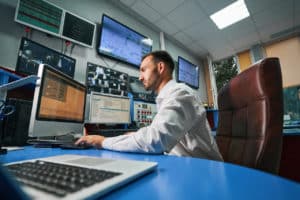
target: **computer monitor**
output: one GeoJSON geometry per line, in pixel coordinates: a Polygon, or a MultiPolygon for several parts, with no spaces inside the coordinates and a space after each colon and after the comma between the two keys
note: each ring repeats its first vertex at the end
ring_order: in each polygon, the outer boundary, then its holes
{"type": "Polygon", "coordinates": [[[64,73],[68,75],[74,79],[74,76],[76,60],[73,58],[42,45],[27,38],[23,37],[20,44],[17,62],[16,67],[16,71],[26,75],[36,75],[38,71],[39,64],[47,64],[64,73]]]}
{"type": "Polygon", "coordinates": [[[183,58],[179,56],[178,57],[178,63],[177,74],[177,78],[178,82],[182,82],[185,83],[191,87],[197,89],[199,88],[199,68],[198,66],[183,58]]]}
{"type": "Polygon", "coordinates": [[[29,127],[29,136],[33,137],[58,136],[65,135],[71,133],[82,133],[83,129],[86,94],[86,86],[78,82],[66,75],[45,64],[40,64],[39,66],[38,77],[40,77],[40,81],[36,85],[34,93],[33,102],[29,127]]]}
{"type": "Polygon", "coordinates": [[[95,92],[91,92],[89,100],[89,115],[87,123],[94,124],[92,123],[99,124],[108,124],[106,125],[115,124],[129,124],[131,123],[130,112],[130,98],[127,97],[108,94],[99,93],[95,92]]]}

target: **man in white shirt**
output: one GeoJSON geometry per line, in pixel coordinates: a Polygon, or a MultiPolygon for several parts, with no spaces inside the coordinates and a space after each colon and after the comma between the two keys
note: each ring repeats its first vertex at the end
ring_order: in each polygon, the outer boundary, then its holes
{"type": "Polygon", "coordinates": [[[206,117],[206,112],[201,103],[200,99],[193,90],[184,84],[175,82],[172,78],[172,73],[174,69],[174,62],[170,55],[165,51],[156,51],[150,53],[143,57],[140,69],[140,74],[139,78],[146,90],[151,90],[158,94],[156,99],[157,107],[157,113],[152,122],[149,126],[141,128],[135,132],[130,132],[120,136],[112,137],[105,137],[97,135],[87,135],[80,138],[75,144],[86,143],[91,144],[100,148],[118,151],[146,153],[175,155],[180,156],[184,156],[199,157],[214,160],[223,160],[216,143],[210,132],[210,129],[206,117]]]}

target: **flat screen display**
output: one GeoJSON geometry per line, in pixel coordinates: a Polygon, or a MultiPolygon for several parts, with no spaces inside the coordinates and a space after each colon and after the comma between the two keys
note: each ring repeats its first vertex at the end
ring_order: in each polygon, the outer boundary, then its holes
{"type": "Polygon", "coordinates": [[[128,97],[124,97],[94,92],[92,92],[90,96],[90,100],[89,123],[111,124],[128,124],[131,122],[130,113],[130,100],[128,97]]]}
{"type": "Polygon", "coordinates": [[[82,45],[85,46],[92,48],[93,46],[94,33],[96,28],[96,24],[89,21],[83,18],[66,11],[64,20],[62,33],[62,37],[66,39],[82,45]]]}
{"type": "Polygon", "coordinates": [[[134,66],[139,67],[142,57],[146,54],[152,51],[152,40],[149,38],[137,32],[115,20],[105,15],[103,15],[102,19],[101,30],[98,49],[98,53],[102,55],[107,56],[116,60],[130,64],[134,66]]]}
{"type": "Polygon", "coordinates": [[[183,58],[179,56],[178,57],[178,63],[177,74],[177,78],[178,82],[182,82],[185,83],[191,87],[198,89],[199,87],[199,67],[196,65],[183,58]]]}
{"type": "Polygon", "coordinates": [[[19,0],[18,4],[17,5],[15,16],[15,21],[17,22],[25,25],[39,30],[53,35],[59,36],[60,32],[61,23],[63,16],[63,9],[60,8],[53,4],[43,0],[35,1],[37,0],[19,0]]]}
{"type": "Polygon", "coordinates": [[[42,45],[38,43],[23,37],[20,45],[16,67],[16,71],[26,75],[37,75],[39,64],[47,64],[51,66],[69,76],[74,78],[75,67],[76,61],[74,58],[67,56],[54,50],[42,45]]]}

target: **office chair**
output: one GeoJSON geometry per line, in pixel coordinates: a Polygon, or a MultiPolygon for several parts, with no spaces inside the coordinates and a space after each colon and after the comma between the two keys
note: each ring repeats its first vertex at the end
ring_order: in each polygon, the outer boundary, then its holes
{"type": "Polygon", "coordinates": [[[219,118],[216,139],[219,149],[223,157],[224,161],[257,169],[276,174],[278,174],[281,155],[282,145],[283,113],[282,81],[280,64],[278,58],[266,58],[254,64],[248,69],[242,72],[230,80],[228,84],[223,87],[219,92],[218,96],[219,118]]]}

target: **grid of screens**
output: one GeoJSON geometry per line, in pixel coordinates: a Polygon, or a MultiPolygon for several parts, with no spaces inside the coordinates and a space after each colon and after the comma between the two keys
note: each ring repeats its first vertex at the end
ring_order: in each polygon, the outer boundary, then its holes
{"type": "Polygon", "coordinates": [[[19,0],[17,6],[15,16],[15,21],[17,22],[36,29],[71,41],[78,44],[88,47],[92,48],[93,44],[94,36],[96,28],[96,24],[89,21],[83,18],[73,14],[53,4],[44,0],[19,0]]]}
{"type": "Polygon", "coordinates": [[[131,122],[130,113],[130,99],[127,97],[116,96],[112,95],[108,95],[100,93],[92,92],[90,96],[90,102],[89,119],[89,123],[110,124],[128,124],[131,122]]]}
{"type": "Polygon", "coordinates": [[[87,65],[86,79],[86,83],[88,90],[88,94],[92,91],[100,92],[102,93],[126,96],[128,95],[128,75],[125,73],[121,72],[108,68],[88,62],[87,65]]]}
{"type": "Polygon", "coordinates": [[[73,78],[74,76],[76,60],[75,59],[65,55],[58,52],[26,38],[22,38],[19,50],[17,62],[16,67],[16,71],[28,75],[32,75],[32,74],[36,75],[38,71],[39,64],[47,64],[51,66],[69,76],[73,78]]]}
{"type": "Polygon", "coordinates": [[[98,50],[99,54],[104,55],[109,57],[138,67],[140,65],[142,56],[152,51],[152,40],[131,29],[117,21],[103,14],[102,21],[101,32],[99,41],[99,45],[98,50]]]}
{"type": "Polygon", "coordinates": [[[62,135],[74,132],[77,133],[82,133],[82,127],[84,120],[84,112],[86,96],[86,87],[82,84],[69,77],[49,66],[41,64],[39,68],[38,76],[40,77],[41,83],[36,86],[31,114],[29,129],[29,135],[34,137],[51,136],[55,136],[62,135]]]}
{"type": "Polygon", "coordinates": [[[177,78],[178,82],[182,82],[196,89],[200,88],[199,87],[199,70],[198,66],[179,56],[178,57],[178,63],[177,74],[177,78]]]}

